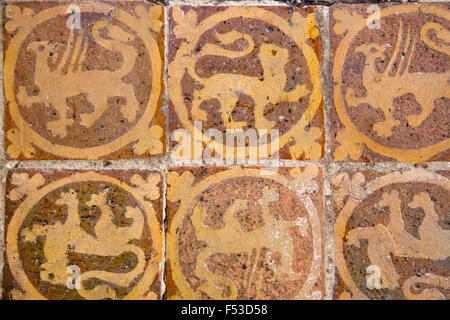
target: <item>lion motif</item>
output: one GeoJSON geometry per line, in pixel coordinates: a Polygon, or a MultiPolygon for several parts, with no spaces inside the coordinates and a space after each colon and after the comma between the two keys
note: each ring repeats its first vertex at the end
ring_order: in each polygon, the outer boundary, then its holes
{"type": "MultiPolygon", "coordinates": [[[[382,74],[376,68],[376,61],[387,59],[383,47],[377,44],[365,44],[357,47],[355,51],[365,55],[365,65],[362,77],[362,81],[367,93],[362,97],[356,97],[353,88],[348,88],[346,94],[346,101],[350,107],[357,107],[361,104],[366,103],[381,110],[384,115],[384,121],[374,124],[374,131],[380,136],[391,137],[393,128],[400,126],[400,121],[393,118],[393,103],[394,99],[411,92],[422,108],[421,113],[409,115],[407,119],[410,126],[418,128],[434,109],[434,101],[443,97],[449,98],[450,86],[450,72],[440,73],[409,73],[408,69],[415,51],[415,41],[411,38],[410,29],[408,29],[406,41],[406,50],[412,43],[408,59],[403,60],[395,71],[393,75],[390,74],[400,50],[403,32],[403,24],[401,23],[399,28],[396,46],[388,66],[382,74]]],[[[429,47],[450,55],[450,47],[431,41],[428,37],[429,31],[434,31],[439,38],[446,43],[450,43],[450,32],[437,23],[429,22],[421,28],[421,38],[429,47]]]]}
{"type": "MultiPolygon", "coordinates": [[[[392,256],[437,260],[446,260],[450,255],[450,231],[443,229],[438,225],[439,217],[434,208],[434,203],[427,192],[415,195],[409,204],[410,208],[422,208],[425,215],[419,230],[420,240],[405,230],[401,209],[401,202],[398,191],[395,190],[389,193],[384,193],[382,199],[378,204],[379,208],[389,207],[389,225],[378,224],[372,227],[363,227],[350,230],[346,237],[348,244],[360,247],[360,239],[368,239],[367,253],[371,264],[379,267],[381,271],[381,284],[383,288],[395,289],[399,287],[399,277],[392,261],[392,256]]],[[[421,279],[409,279],[404,284],[403,289],[406,296],[411,297],[415,296],[410,289],[412,284],[421,282],[449,289],[450,284],[447,278],[434,275],[428,275],[421,279]]],[[[439,298],[443,296],[438,289],[428,289],[427,294],[439,298]]]]}
{"type": "Polygon", "coordinates": [[[88,100],[95,108],[94,112],[82,114],[80,124],[86,127],[91,127],[102,115],[108,109],[108,97],[124,97],[128,102],[120,108],[122,114],[130,123],[135,119],[139,104],[136,98],[133,85],[122,82],[122,78],[131,72],[134,67],[137,55],[136,49],[127,43],[134,40],[134,36],[125,32],[117,26],[109,26],[107,21],[98,21],[93,25],[92,34],[95,42],[108,50],[120,53],[124,61],[120,68],[112,72],[108,70],[89,70],[76,72],[76,65],[81,66],[86,54],[87,44],[80,55],[80,61],[76,63],[77,50],[80,51],[82,37],[79,33],[75,47],[75,52],[70,63],[68,72],[64,74],[63,70],[70,57],[70,44],[74,42],[74,33],[71,29],[69,36],[69,41],[57,70],[51,70],[47,60],[52,56],[57,44],[45,41],[37,41],[29,44],[27,50],[34,52],[36,59],[34,75],[34,81],[39,90],[38,95],[28,95],[26,88],[22,86],[18,87],[17,99],[21,105],[29,107],[36,103],[43,103],[48,108],[55,108],[60,119],[48,122],[47,127],[53,136],[65,137],[67,133],[67,127],[71,126],[75,120],[67,115],[67,99],[80,94],[86,94],[88,100]],[[104,38],[100,33],[102,28],[106,28],[109,39],[104,38]]]}
{"type": "MultiPolygon", "coordinates": [[[[201,87],[195,90],[192,108],[193,120],[207,121],[207,112],[200,107],[204,100],[217,99],[220,103],[220,111],[225,127],[231,131],[241,129],[248,123],[244,121],[233,121],[233,110],[236,106],[241,93],[251,96],[254,101],[255,128],[269,130],[275,126],[275,122],[265,120],[264,109],[268,103],[276,104],[282,102],[295,102],[310,93],[306,85],[298,85],[292,90],[287,92],[284,88],[287,82],[287,76],[284,68],[289,60],[289,51],[274,44],[263,43],[259,49],[258,57],[263,68],[263,76],[259,78],[238,74],[216,74],[207,78],[198,77],[195,68],[195,61],[207,55],[221,56],[229,58],[235,58],[242,57],[252,52],[255,48],[254,41],[249,35],[235,31],[231,31],[225,34],[215,33],[216,37],[222,45],[231,44],[241,39],[246,40],[247,46],[243,51],[227,50],[218,45],[209,43],[205,44],[200,53],[189,61],[183,59],[184,67],[201,87]]],[[[186,51],[187,44],[183,43],[179,50],[186,51]]]]}
{"type": "MultiPolygon", "coordinates": [[[[302,236],[306,237],[309,233],[308,222],[305,218],[300,217],[292,221],[284,221],[270,213],[269,204],[278,200],[279,195],[267,187],[262,190],[262,198],[260,202],[264,226],[247,232],[242,231],[240,223],[234,216],[238,212],[245,211],[248,205],[246,200],[237,199],[226,211],[223,217],[225,227],[218,229],[212,229],[202,223],[207,215],[205,209],[199,206],[195,207],[191,219],[196,231],[196,236],[199,241],[206,241],[207,245],[200,253],[197,258],[195,273],[197,277],[204,281],[197,289],[216,299],[223,299],[219,284],[227,285],[231,289],[230,299],[235,299],[237,295],[237,285],[223,276],[209,272],[206,262],[210,256],[216,253],[231,254],[245,253],[250,257],[254,249],[257,257],[266,249],[269,262],[274,273],[284,280],[297,280],[296,274],[292,270],[292,265],[294,254],[294,245],[289,230],[293,228],[299,228],[302,236]],[[273,257],[275,253],[282,254],[278,262],[273,257]]],[[[257,286],[256,291],[260,290],[257,286]]],[[[257,269],[255,261],[255,269],[257,269]]]]}
{"type": "Polygon", "coordinates": [[[80,287],[76,289],[80,295],[88,299],[116,298],[115,290],[111,289],[110,284],[122,287],[128,287],[132,281],[144,271],[146,258],[143,250],[129,241],[142,238],[144,220],[141,210],[135,207],[127,207],[125,217],[132,220],[131,226],[125,227],[118,227],[113,222],[114,214],[107,204],[107,200],[104,194],[93,194],[87,205],[100,207],[101,215],[95,226],[95,237],[87,233],[80,227],[80,217],[78,211],[79,202],[76,191],[72,189],[62,194],[56,204],[67,207],[66,221],[44,226],[35,224],[23,230],[22,235],[27,242],[35,242],[39,236],[45,237],[44,252],[47,261],[41,265],[40,278],[53,284],[66,286],[68,277],[67,271],[68,261],[67,255],[69,251],[85,254],[101,256],[110,256],[115,257],[125,253],[131,253],[136,256],[137,262],[134,268],[126,273],[120,273],[97,270],[86,271],[80,275],[80,287]],[[84,288],[83,281],[90,279],[98,279],[103,282],[88,290],[84,288]]]}

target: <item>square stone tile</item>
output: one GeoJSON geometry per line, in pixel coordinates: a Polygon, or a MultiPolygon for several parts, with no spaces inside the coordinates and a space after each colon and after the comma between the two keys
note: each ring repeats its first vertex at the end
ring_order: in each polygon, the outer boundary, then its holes
{"type": "Polygon", "coordinates": [[[447,1],[441,3],[395,4],[378,4],[332,5],[330,15],[331,51],[333,64],[332,69],[332,82],[334,86],[334,107],[331,114],[332,128],[332,148],[335,161],[362,161],[367,162],[390,161],[407,162],[446,161],[450,160],[450,63],[449,54],[450,5],[447,1]]]}
{"type": "Polygon", "coordinates": [[[13,159],[108,159],[147,157],[164,153],[164,117],[161,111],[163,89],[162,72],[164,62],[163,7],[143,1],[115,1],[109,2],[57,3],[53,2],[23,2],[7,4],[4,11],[4,85],[6,100],[5,134],[7,157],[13,159]]]}
{"type": "Polygon", "coordinates": [[[277,172],[248,167],[219,168],[185,167],[170,170],[168,176],[168,186],[166,254],[166,291],[168,299],[320,299],[324,297],[323,177],[319,167],[295,168],[280,168],[277,172]]]}
{"type": "Polygon", "coordinates": [[[159,172],[130,170],[116,171],[16,170],[8,173],[6,196],[6,253],[3,283],[3,299],[49,299],[53,300],[90,299],[161,299],[162,263],[162,177],[159,172]]]}
{"type": "MultiPolygon", "coordinates": [[[[173,156],[188,158],[211,158],[210,153],[202,154],[201,149],[208,150],[215,158],[230,159],[225,150],[225,145],[235,149],[254,150],[240,158],[263,159],[276,154],[283,159],[318,159],[322,156],[324,147],[323,112],[320,73],[322,54],[319,32],[315,24],[314,7],[298,8],[283,6],[277,7],[173,6],[170,11],[169,67],[168,84],[170,104],[170,129],[173,139],[175,130],[183,130],[202,145],[199,153],[180,156],[178,150],[182,144],[178,138],[172,140],[173,156]],[[254,138],[237,145],[233,135],[246,134],[254,138]],[[268,154],[262,151],[270,144],[268,154]]],[[[235,152],[230,152],[232,158],[235,152]]]]}
{"type": "Polygon", "coordinates": [[[334,209],[336,214],[335,235],[336,264],[338,273],[338,283],[335,289],[335,299],[413,299],[450,300],[450,171],[436,172],[423,169],[416,169],[409,171],[386,173],[376,173],[367,171],[355,172],[343,172],[334,177],[334,209]]]}

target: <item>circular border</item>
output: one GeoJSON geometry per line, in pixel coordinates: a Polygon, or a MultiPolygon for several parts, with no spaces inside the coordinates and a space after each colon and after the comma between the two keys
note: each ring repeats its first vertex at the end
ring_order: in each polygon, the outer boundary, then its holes
{"type": "Polygon", "coordinates": [[[147,220],[147,224],[150,230],[153,249],[158,252],[153,262],[149,262],[142,278],[134,288],[124,299],[129,300],[139,299],[148,291],[158,271],[158,265],[162,258],[162,233],[159,227],[159,223],[156,217],[156,213],[151,204],[144,200],[145,199],[132,191],[135,190],[124,182],[111,177],[94,172],[85,172],[61,179],[47,185],[38,190],[33,194],[33,198],[27,197],[16,209],[7,229],[6,239],[7,259],[11,273],[27,296],[31,296],[32,299],[43,300],[47,298],[39,292],[29,280],[24,270],[20,259],[18,243],[20,229],[24,220],[27,216],[34,205],[49,193],[65,185],[78,182],[104,182],[113,184],[123,189],[134,196],[136,200],[140,203],[145,211],[145,216],[147,220]]]}
{"type": "Polygon", "coordinates": [[[366,184],[364,193],[359,200],[350,197],[336,220],[335,229],[336,265],[340,276],[352,293],[352,299],[359,299],[363,300],[370,299],[365,295],[364,295],[353,280],[347,267],[343,252],[344,244],[345,232],[348,219],[352,216],[353,210],[369,196],[378,190],[386,186],[399,183],[418,182],[426,182],[438,185],[450,191],[450,180],[433,172],[429,172],[421,170],[414,170],[412,171],[391,173],[372,180],[366,184]]]}
{"type": "MultiPolygon", "coordinates": [[[[5,96],[9,104],[11,117],[23,136],[28,136],[31,141],[44,151],[61,157],[87,159],[95,159],[110,154],[135,141],[147,130],[156,111],[159,96],[161,89],[161,58],[157,42],[154,38],[138,19],[125,11],[119,8],[115,19],[123,23],[133,29],[142,40],[147,48],[150,55],[152,72],[152,85],[148,103],[144,113],[139,121],[133,128],[123,135],[104,145],[86,148],[78,148],[55,144],[44,138],[32,129],[30,125],[22,118],[15,99],[14,88],[15,79],[14,72],[17,62],[18,55],[22,44],[36,26],[59,15],[67,15],[66,10],[71,4],[44,9],[32,17],[28,23],[22,27],[12,40],[5,54],[4,75],[5,96]]],[[[89,6],[88,8],[80,7],[82,12],[96,12],[103,13],[105,8],[114,8],[101,3],[96,3],[95,6],[89,6]]]]}
{"type": "MultiPolygon", "coordinates": [[[[266,145],[270,146],[273,144],[278,145],[278,149],[273,151],[271,147],[269,156],[271,156],[291,141],[296,132],[301,131],[312,121],[322,101],[320,73],[320,64],[317,56],[313,48],[306,43],[300,40],[299,31],[292,28],[286,20],[274,13],[259,7],[230,7],[224,11],[211,15],[196,26],[196,30],[197,38],[188,40],[197,43],[201,35],[205,32],[211,29],[225,19],[244,18],[260,20],[278,27],[283,32],[291,38],[301,50],[307,63],[313,89],[310,95],[308,106],[300,119],[286,133],[266,145]],[[217,15],[223,16],[223,19],[216,20],[217,15]]],[[[174,85],[169,87],[169,92],[175,90],[170,98],[174,105],[178,116],[185,127],[195,136],[199,136],[208,146],[217,150],[224,150],[226,144],[216,142],[201,132],[189,121],[186,107],[182,98],[181,87],[176,81],[182,79],[173,79],[174,85]],[[176,92],[178,88],[180,92],[176,92]]],[[[237,151],[243,148],[249,150],[249,154],[252,154],[253,150],[259,148],[254,146],[238,147],[234,146],[237,151]]],[[[172,78],[169,77],[169,83],[172,78]]],[[[177,59],[176,57],[171,63],[177,59]]]]}
{"type": "MultiPolygon", "coordinates": [[[[368,148],[382,155],[395,158],[400,161],[409,162],[425,161],[437,154],[450,148],[450,138],[428,147],[417,149],[404,150],[399,148],[387,147],[374,141],[361,133],[359,131],[348,116],[345,109],[345,97],[343,97],[341,84],[342,70],[345,62],[346,54],[354,37],[366,26],[366,19],[362,19],[358,24],[352,25],[352,28],[340,43],[336,51],[335,56],[333,70],[333,79],[336,79],[336,84],[334,90],[334,102],[338,116],[346,128],[350,130],[357,138],[361,142],[367,145],[368,148]],[[341,66],[335,62],[339,60],[344,62],[341,66]]],[[[391,15],[407,13],[421,12],[427,14],[432,14],[450,21],[450,12],[431,5],[418,6],[414,4],[408,4],[406,5],[396,5],[387,8],[381,9],[380,18],[391,15]]]]}
{"type": "MultiPolygon", "coordinates": [[[[178,243],[177,230],[185,217],[185,213],[192,204],[188,201],[182,201],[171,223],[170,229],[167,235],[167,255],[171,266],[172,278],[181,294],[183,299],[201,299],[200,295],[190,288],[182,273],[180,263],[178,257],[179,248],[178,243]]],[[[322,257],[322,240],[320,220],[317,210],[312,200],[305,194],[297,194],[309,215],[309,219],[312,226],[314,252],[310,270],[308,277],[305,281],[301,290],[296,297],[303,298],[307,298],[319,276],[320,272],[322,257]]],[[[295,192],[289,185],[289,180],[285,177],[281,175],[262,177],[260,169],[250,169],[234,168],[232,169],[223,171],[210,176],[196,184],[190,191],[187,199],[191,200],[204,191],[212,184],[216,184],[227,179],[241,177],[253,177],[272,180],[282,185],[295,192]]]]}

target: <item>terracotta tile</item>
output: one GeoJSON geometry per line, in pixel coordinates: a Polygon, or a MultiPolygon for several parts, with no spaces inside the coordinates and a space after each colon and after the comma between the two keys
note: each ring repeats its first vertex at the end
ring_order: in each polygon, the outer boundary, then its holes
{"type": "Polygon", "coordinates": [[[166,290],[168,299],[320,299],[324,296],[323,259],[323,184],[321,171],[318,167],[296,168],[280,168],[278,172],[266,171],[256,168],[190,168],[186,167],[168,171],[168,229],[166,247],[166,290]]]}
{"type": "Polygon", "coordinates": [[[450,299],[450,232],[449,228],[450,216],[450,171],[436,172],[420,169],[410,171],[386,173],[375,173],[367,171],[341,173],[334,178],[334,206],[336,214],[335,237],[336,262],[339,278],[335,292],[336,299],[450,299]]]}
{"type": "Polygon", "coordinates": [[[8,4],[4,10],[6,23],[3,28],[4,44],[4,72],[7,107],[5,123],[7,157],[17,159],[43,159],[76,158],[89,159],[146,157],[164,152],[164,118],[160,110],[162,103],[161,95],[164,91],[162,80],[164,45],[162,22],[163,18],[163,7],[143,1],[129,2],[83,2],[76,5],[51,2],[32,2],[8,4]],[[69,11],[70,5],[75,5],[73,11],[69,11]]]}
{"type": "Polygon", "coordinates": [[[332,74],[334,86],[334,108],[331,115],[332,125],[332,147],[335,160],[372,162],[383,161],[415,162],[432,161],[450,161],[450,132],[449,128],[450,116],[450,88],[449,83],[450,65],[448,41],[448,30],[450,26],[449,8],[450,3],[439,3],[403,4],[399,5],[379,4],[379,20],[368,20],[367,10],[370,4],[340,5],[332,6],[330,16],[331,47],[333,62],[332,74]]]}
{"type": "MultiPolygon", "coordinates": [[[[319,32],[315,24],[314,7],[305,8],[279,7],[201,7],[175,6],[170,9],[169,72],[170,130],[187,129],[193,139],[198,132],[198,140],[203,142],[203,147],[213,150],[213,157],[227,158],[224,145],[236,146],[227,137],[226,133],[246,132],[250,130],[269,142],[272,155],[279,151],[279,157],[283,159],[318,159],[322,156],[324,147],[323,128],[323,114],[320,72],[322,53],[319,32]],[[276,140],[274,129],[279,131],[279,143],[270,143],[276,140]],[[197,120],[201,125],[201,129],[193,127],[197,120]]],[[[268,143],[256,143],[248,142],[247,150],[260,150],[268,143]]],[[[268,158],[260,155],[246,155],[251,158],[268,158]]],[[[192,154],[193,158],[206,158],[201,154],[192,154]]],[[[171,147],[179,145],[174,140],[171,147]]]]}
{"type": "MultiPolygon", "coordinates": [[[[310,0],[302,0],[304,1],[298,0],[293,0],[295,1],[306,3],[313,3],[311,4],[317,3],[315,4],[320,3],[327,2],[334,5],[335,4],[343,4],[341,3],[348,4],[358,4],[362,2],[359,0],[310,0]]],[[[367,3],[375,5],[378,5],[383,2],[387,2],[387,3],[391,2],[395,3],[400,1],[394,0],[383,0],[379,1],[366,1],[367,3]]],[[[418,2],[418,0],[408,0],[404,2],[418,2]]]]}
{"type": "Polygon", "coordinates": [[[143,171],[99,171],[19,170],[8,173],[5,229],[6,233],[6,252],[3,285],[3,299],[159,299],[161,294],[162,224],[161,174],[157,172],[143,171]]]}

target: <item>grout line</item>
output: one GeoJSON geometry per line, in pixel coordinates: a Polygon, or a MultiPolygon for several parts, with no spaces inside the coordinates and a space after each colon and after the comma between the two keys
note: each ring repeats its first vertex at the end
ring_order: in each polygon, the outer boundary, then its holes
{"type": "Polygon", "coordinates": [[[202,0],[170,0],[169,3],[170,6],[186,5],[203,6],[214,6],[218,7],[223,6],[292,6],[295,4],[289,4],[283,1],[270,0],[248,1],[242,0],[244,1],[239,1],[209,0],[210,1],[202,0]]]}
{"type": "Polygon", "coordinates": [[[166,139],[165,154],[167,158],[171,151],[170,144],[171,140],[170,135],[170,113],[169,104],[168,79],[169,54],[169,40],[170,32],[169,21],[169,17],[170,5],[166,5],[168,6],[164,6],[164,65],[163,73],[164,89],[165,90],[164,97],[164,103],[162,109],[162,111],[165,116],[165,133],[166,139]]]}
{"type": "Polygon", "coordinates": [[[162,260],[160,266],[161,276],[161,280],[160,299],[165,301],[167,297],[166,294],[166,274],[165,270],[166,266],[166,241],[167,219],[167,192],[168,172],[166,168],[163,173],[162,179],[163,183],[162,188],[163,206],[162,211],[162,220],[161,222],[163,239],[162,242],[162,260]]]}
{"type": "MultiPolygon", "coordinates": [[[[164,70],[163,70],[165,86],[165,95],[166,129],[166,154],[169,154],[170,150],[170,135],[169,110],[168,87],[168,66],[169,31],[169,7],[164,7],[164,46],[165,44],[164,53],[164,70]]],[[[161,222],[163,238],[162,247],[162,259],[160,269],[162,273],[161,276],[161,289],[160,295],[161,299],[166,299],[166,275],[165,271],[166,263],[166,238],[167,216],[167,184],[168,170],[166,165],[163,172],[163,185],[162,189],[163,205],[162,220],[161,222]]],[[[167,161],[164,162],[167,164],[167,161]]]]}
{"type": "Polygon", "coordinates": [[[320,30],[320,34],[323,51],[323,56],[321,68],[323,104],[323,109],[325,137],[325,153],[322,160],[324,164],[323,169],[323,197],[324,219],[323,231],[324,239],[324,245],[325,293],[325,299],[332,300],[333,289],[335,285],[335,280],[334,273],[335,267],[334,258],[335,254],[334,247],[334,229],[333,218],[334,214],[332,206],[332,191],[329,173],[329,162],[332,161],[330,127],[331,89],[329,84],[330,74],[330,52],[329,7],[323,7],[315,10],[317,13],[316,17],[317,25],[320,30]]]}
{"type": "Polygon", "coordinates": [[[73,3],[92,2],[135,2],[144,1],[164,6],[164,4],[162,1],[148,0],[1,0],[0,3],[3,4],[21,3],[34,2],[47,3],[45,2],[52,3],[73,3]]]}
{"type": "MultiPolygon", "coordinates": [[[[249,160],[244,163],[239,161],[231,165],[227,164],[223,161],[212,159],[202,159],[201,163],[194,160],[181,160],[173,159],[167,155],[153,158],[121,159],[117,160],[4,160],[2,165],[8,170],[15,169],[58,169],[81,170],[108,170],[131,169],[161,170],[186,166],[192,167],[211,166],[220,166],[225,167],[246,165],[247,166],[266,167],[264,166],[294,167],[317,166],[324,168],[328,168],[334,173],[345,170],[371,170],[377,172],[389,172],[397,170],[410,170],[418,167],[431,170],[450,170],[450,162],[440,161],[435,162],[411,163],[380,162],[376,163],[350,162],[336,162],[323,158],[319,160],[249,160]]],[[[331,159],[331,151],[326,154],[331,159]]]]}
{"type": "MultiPolygon", "coordinates": [[[[4,132],[4,123],[5,117],[4,117],[6,106],[5,106],[3,78],[3,32],[0,32],[0,82],[2,95],[1,93],[0,98],[0,179],[1,183],[0,188],[0,300],[2,300],[3,294],[3,273],[4,259],[6,255],[5,242],[6,242],[5,225],[5,201],[6,193],[5,195],[6,177],[7,173],[6,164],[4,160],[5,156],[5,148],[4,141],[5,137],[4,132]]],[[[4,26],[3,25],[4,5],[0,5],[0,25],[4,26]]]]}
{"type": "Polygon", "coordinates": [[[4,259],[6,256],[6,246],[5,241],[6,237],[4,225],[5,221],[5,202],[6,196],[5,192],[6,180],[7,173],[5,169],[2,169],[0,173],[0,179],[1,183],[0,188],[0,242],[0,300],[2,300],[3,294],[3,273],[4,259]]]}
{"type": "MultiPolygon", "coordinates": [[[[4,69],[3,68],[3,63],[4,59],[3,52],[3,32],[1,32],[0,35],[0,78],[1,91],[2,93],[0,97],[0,104],[1,108],[0,117],[0,159],[3,160],[5,159],[5,122],[5,114],[6,106],[4,89],[3,78],[4,69]]],[[[0,25],[4,26],[3,25],[4,5],[0,5],[0,25]]]]}

